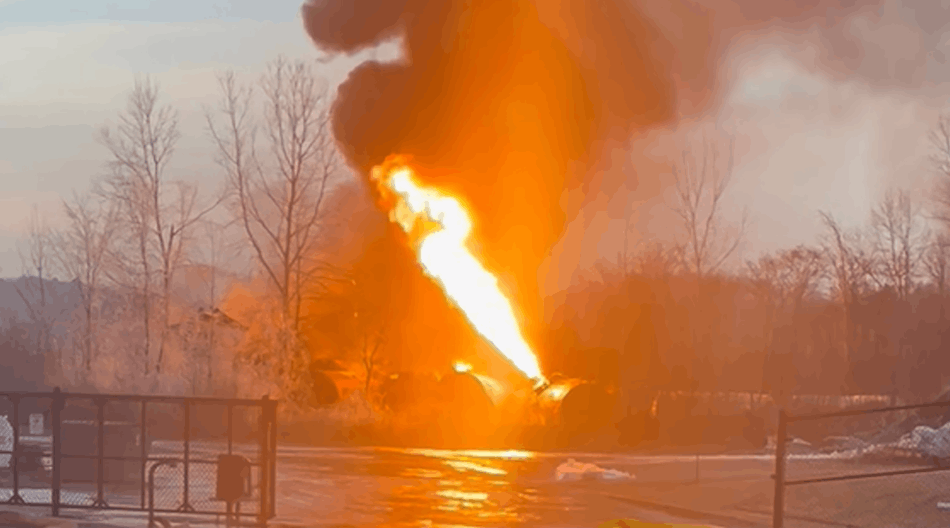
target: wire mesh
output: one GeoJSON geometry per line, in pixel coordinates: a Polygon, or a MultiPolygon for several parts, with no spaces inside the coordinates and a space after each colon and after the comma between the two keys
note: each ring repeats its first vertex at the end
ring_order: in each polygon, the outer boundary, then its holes
{"type": "Polygon", "coordinates": [[[0,397],[0,502],[8,502],[12,500],[14,491],[13,452],[14,452],[12,420],[13,412],[13,405],[11,400],[6,397],[0,397]]]}
{"type": "Polygon", "coordinates": [[[154,505],[156,510],[184,515],[200,513],[220,515],[226,512],[226,503],[217,499],[218,456],[229,453],[240,454],[251,463],[247,495],[241,505],[242,515],[256,515],[260,508],[262,481],[272,477],[272,471],[264,471],[264,460],[272,453],[260,444],[268,439],[262,429],[265,403],[261,401],[81,394],[33,393],[0,393],[0,503],[53,506],[58,481],[59,507],[95,510],[130,510],[147,511],[149,507],[149,472],[154,468],[154,505]],[[59,433],[59,461],[54,471],[54,431],[59,433]],[[54,411],[53,398],[61,398],[61,412],[54,411]]]}
{"type": "Polygon", "coordinates": [[[4,452],[0,456],[0,501],[15,504],[44,504],[45,497],[48,493],[51,462],[49,455],[50,444],[44,434],[48,429],[50,402],[49,398],[14,393],[4,395],[0,400],[0,451],[4,452]]]}
{"type": "Polygon", "coordinates": [[[915,526],[946,526],[950,518],[950,495],[950,427],[950,403],[941,406],[890,410],[882,412],[860,412],[845,416],[794,417],[788,425],[787,438],[785,513],[792,519],[807,511],[808,517],[835,524],[866,527],[915,526]]]}

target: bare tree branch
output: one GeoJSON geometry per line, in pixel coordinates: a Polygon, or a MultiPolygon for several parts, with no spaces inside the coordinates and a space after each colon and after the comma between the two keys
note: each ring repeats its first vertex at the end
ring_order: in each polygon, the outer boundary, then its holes
{"type": "Polygon", "coordinates": [[[879,257],[880,275],[893,290],[899,299],[905,300],[913,290],[914,284],[919,277],[920,260],[925,242],[926,230],[919,212],[905,191],[888,190],[882,202],[872,212],[872,228],[879,257]]]}
{"type": "Polygon", "coordinates": [[[62,207],[69,221],[68,225],[56,233],[53,240],[56,269],[69,281],[76,285],[80,295],[84,318],[81,345],[81,361],[84,376],[89,374],[98,352],[98,331],[100,311],[101,291],[108,254],[114,241],[114,236],[118,230],[116,222],[119,212],[115,203],[96,203],[91,195],[74,194],[72,200],[63,200],[62,207]]]}
{"type": "Polygon", "coordinates": [[[225,168],[235,193],[234,200],[235,212],[262,271],[279,296],[282,312],[295,330],[299,329],[304,292],[325,270],[318,259],[322,222],[327,213],[324,203],[330,191],[342,174],[342,166],[329,126],[329,109],[326,90],[322,88],[309,65],[280,58],[270,65],[267,74],[261,79],[260,90],[265,101],[263,125],[268,163],[262,163],[257,153],[251,110],[254,90],[238,83],[233,73],[227,73],[218,78],[222,96],[218,110],[225,124],[216,123],[210,112],[206,115],[209,130],[219,152],[218,162],[225,168]]]}
{"type": "Polygon", "coordinates": [[[674,181],[675,201],[671,208],[680,219],[685,238],[683,245],[685,256],[691,271],[700,279],[711,273],[716,273],[737,250],[743,238],[747,220],[745,213],[736,231],[730,232],[722,218],[722,199],[729,186],[734,165],[734,138],[727,138],[723,147],[713,143],[704,132],[700,132],[698,141],[689,137],[687,145],[680,153],[679,160],[672,165],[674,181]],[[720,159],[724,152],[726,159],[720,159]]]}
{"type": "Polygon", "coordinates": [[[158,314],[160,321],[154,369],[158,373],[162,372],[165,349],[170,323],[172,284],[183,257],[183,251],[191,228],[221,202],[223,196],[204,209],[197,210],[197,189],[193,184],[169,180],[167,170],[180,136],[177,113],[170,106],[159,106],[159,86],[147,78],[137,79],[129,98],[126,111],[119,116],[119,125],[114,129],[103,127],[99,138],[112,154],[112,175],[105,183],[104,194],[119,205],[129,227],[126,239],[126,252],[116,252],[115,256],[136,254],[137,264],[131,268],[126,264],[121,274],[134,280],[141,302],[144,337],[142,352],[144,373],[148,376],[151,366],[152,337],[151,332],[153,274],[157,273],[159,301],[158,314]]]}
{"type": "Polygon", "coordinates": [[[946,295],[947,288],[950,277],[950,239],[945,235],[937,235],[928,243],[923,252],[922,264],[929,279],[941,297],[946,295]]]}
{"type": "Polygon", "coordinates": [[[936,180],[932,195],[935,217],[946,226],[950,226],[950,115],[944,114],[939,117],[936,125],[929,136],[933,151],[931,158],[936,174],[936,180]]]}

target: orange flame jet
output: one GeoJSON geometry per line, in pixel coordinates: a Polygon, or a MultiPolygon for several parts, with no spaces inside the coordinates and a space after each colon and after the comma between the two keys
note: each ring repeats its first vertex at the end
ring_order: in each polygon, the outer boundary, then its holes
{"type": "Polygon", "coordinates": [[[535,355],[523,337],[509,302],[499,288],[497,279],[475,258],[465,245],[471,230],[471,221],[466,210],[456,199],[433,189],[420,186],[415,180],[411,168],[398,166],[391,170],[378,166],[372,170],[372,177],[380,186],[382,191],[396,201],[390,212],[390,220],[399,224],[416,245],[417,256],[427,275],[436,280],[446,294],[466,316],[478,333],[484,337],[519,370],[535,383],[536,388],[546,384],[535,355]]]}

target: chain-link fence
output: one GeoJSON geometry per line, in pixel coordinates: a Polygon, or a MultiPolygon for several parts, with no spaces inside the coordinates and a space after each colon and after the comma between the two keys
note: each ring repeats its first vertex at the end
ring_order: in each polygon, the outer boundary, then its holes
{"type": "Polygon", "coordinates": [[[229,502],[244,517],[263,523],[275,514],[276,402],[268,399],[250,400],[61,393],[57,390],[50,393],[0,393],[0,504],[50,507],[56,516],[62,508],[216,515],[226,514],[229,507],[217,488],[221,455],[239,455],[248,468],[241,476],[241,496],[229,502]]]}
{"type": "Polygon", "coordinates": [[[920,405],[852,410],[819,414],[780,416],[776,457],[776,485],[773,523],[775,527],[814,523],[836,526],[885,527],[909,526],[924,527],[950,525],[950,450],[950,401],[920,405]]]}

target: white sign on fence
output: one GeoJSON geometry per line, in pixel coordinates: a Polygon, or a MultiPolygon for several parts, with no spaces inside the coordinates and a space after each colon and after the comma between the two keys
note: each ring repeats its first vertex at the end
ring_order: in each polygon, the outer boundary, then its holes
{"type": "Polygon", "coordinates": [[[35,436],[39,436],[43,435],[44,431],[44,419],[43,414],[30,414],[29,429],[30,435],[35,436]]]}

